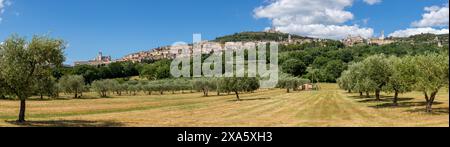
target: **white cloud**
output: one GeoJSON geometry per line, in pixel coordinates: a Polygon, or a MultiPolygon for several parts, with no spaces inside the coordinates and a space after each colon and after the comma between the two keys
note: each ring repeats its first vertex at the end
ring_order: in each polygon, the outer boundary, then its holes
{"type": "Polygon", "coordinates": [[[344,26],[334,25],[313,24],[309,25],[301,25],[291,24],[287,26],[281,26],[277,28],[279,31],[283,32],[287,32],[297,34],[299,34],[311,37],[320,38],[341,39],[347,37],[348,35],[355,36],[360,36],[366,38],[371,38],[374,32],[373,29],[369,28],[360,28],[360,27],[356,25],[352,26],[342,25],[344,26]]]}
{"type": "Polygon", "coordinates": [[[420,21],[416,21],[412,23],[412,26],[417,27],[439,27],[448,26],[449,24],[449,7],[448,3],[441,7],[440,6],[436,6],[426,7],[424,10],[428,13],[426,13],[422,15],[422,19],[420,21]]]}
{"type": "Polygon", "coordinates": [[[12,2],[8,0],[0,0],[0,23],[1,23],[3,19],[2,20],[2,15],[5,11],[5,8],[8,6],[12,5],[12,2]]]}
{"type": "Polygon", "coordinates": [[[344,10],[348,7],[352,6],[354,0],[271,0],[269,5],[257,7],[254,11],[254,16],[257,18],[269,18],[272,22],[272,26],[278,30],[284,32],[313,37],[336,39],[344,38],[349,35],[360,35],[365,37],[369,37],[373,35],[373,30],[370,28],[361,28],[356,25],[350,26],[342,24],[352,19],[355,17],[351,12],[344,10]]]}
{"type": "Polygon", "coordinates": [[[449,32],[448,25],[449,27],[449,5],[448,3],[442,6],[437,6],[425,7],[424,10],[428,13],[426,13],[422,15],[422,19],[420,21],[416,21],[412,23],[413,28],[403,29],[405,30],[399,30],[392,33],[388,36],[395,37],[407,37],[415,35],[428,33],[433,34],[448,34],[449,32]]]}
{"type": "Polygon", "coordinates": [[[399,30],[394,32],[389,35],[391,37],[407,37],[415,35],[428,33],[433,34],[447,34],[449,33],[449,29],[436,29],[429,27],[425,27],[427,28],[411,28],[404,30],[399,30]]]}
{"type": "Polygon", "coordinates": [[[382,0],[364,0],[364,2],[370,5],[372,5],[377,4],[382,2],[382,0]]]}
{"type": "Polygon", "coordinates": [[[4,6],[5,8],[4,0],[0,0],[0,10],[3,10],[4,6]]]}

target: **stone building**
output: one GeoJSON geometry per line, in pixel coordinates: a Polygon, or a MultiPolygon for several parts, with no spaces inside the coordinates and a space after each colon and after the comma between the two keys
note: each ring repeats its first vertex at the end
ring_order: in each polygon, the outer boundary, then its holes
{"type": "Polygon", "coordinates": [[[342,40],[342,43],[346,46],[353,46],[359,44],[361,44],[365,43],[365,39],[363,37],[359,36],[353,36],[349,35],[348,37],[342,40]]]}
{"type": "Polygon", "coordinates": [[[85,61],[78,61],[74,63],[75,66],[80,65],[105,65],[109,64],[113,62],[111,56],[103,56],[103,54],[104,53],[100,52],[99,53],[93,60],[85,61]]]}

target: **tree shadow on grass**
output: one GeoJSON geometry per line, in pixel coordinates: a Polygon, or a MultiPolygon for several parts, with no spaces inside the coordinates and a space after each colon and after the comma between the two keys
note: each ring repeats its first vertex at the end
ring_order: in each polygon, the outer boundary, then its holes
{"type": "MultiPolygon", "coordinates": [[[[433,109],[431,113],[433,115],[440,115],[449,114],[449,109],[448,107],[446,108],[433,108],[433,109]]],[[[407,112],[417,113],[421,112],[425,113],[426,112],[425,110],[427,109],[423,108],[415,108],[417,109],[408,110],[407,112]]]]}
{"type": "MultiPolygon", "coordinates": [[[[38,102],[43,101],[41,102],[52,101],[60,101],[77,100],[88,100],[101,99],[103,98],[95,97],[87,97],[75,98],[71,98],[62,97],[58,98],[46,98],[42,99],[38,98],[28,98],[27,101],[34,101],[38,102]]],[[[0,99],[0,100],[9,101],[19,101],[19,99],[0,99]]],[[[111,97],[104,97],[107,98],[113,98],[111,97]]]]}
{"type": "Polygon", "coordinates": [[[73,100],[69,98],[51,98],[53,99],[46,98],[42,99],[38,98],[29,98],[31,99],[27,99],[27,101],[60,101],[73,100]]]}
{"type": "Polygon", "coordinates": [[[76,120],[53,120],[51,121],[28,121],[24,123],[19,123],[15,121],[5,121],[8,123],[19,126],[24,127],[120,127],[125,125],[122,123],[117,122],[113,121],[96,121],[76,120]]]}
{"type": "MultiPolygon", "coordinates": [[[[398,98],[398,104],[396,105],[393,103],[394,97],[390,96],[381,96],[381,100],[377,100],[373,97],[369,98],[364,96],[349,96],[349,97],[357,100],[357,102],[364,103],[374,103],[378,102],[378,104],[373,106],[369,106],[369,107],[379,109],[388,108],[411,108],[411,109],[410,110],[406,110],[406,112],[417,113],[421,112],[425,112],[425,108],[425,106],[428,104],[425,102],[421,102],[411,101],[415,99],[413,98],[398,98]],[[410,107],[424,107],[424,108],[413,108],[410,107]]],[[[437,114],[435,115],[444,114],[449,114],[449,108],[434,108],[432,113],[430,114],[437,114]]],[[[434,102],[433,105],[440,105],[445,103],[439,102],[434,102]]]]}
{"type": "MultiPolygon", "coordinates": [[[[392,103],[386,103],[373,106],[371,106],[369,107],[376,108],[400,108],[417,107],[423,107],[427,105],[427,103],[425,102],[402,102],[398,103],[398,105],[396,105],[392,103]]],[[[434,105],[439,105],[444,103],[438,102],[434,102],[434,105]]]]}
{"type": "MultiPolygon", "coordinates": [[[[258,101],[265,100],[269,100],[272,98],[252,98],[244,99],[246,98],[242,99],[242,97],[240,101],[242,102],[243,101],[258,101]]],[[[233,102],[240,102],[236,99],[232,100],[229,101],[233,102]]]]}
{"type": "Polygon", "coordinates": [[[360,96],[348,96],[349,98],[356,99],[369,99],[372,97],[360,96]]]}
{"type": "MultiPolygon", "coordinates": [[[[393,100],[393,97],[383,97],[379,100],[374,99],[376,98],[365,98],[362,100],[357,101],[361,103],[366,103],[381,102],[393,102],[394,98],[393,100]]],[[[397,102],[398,100],[398,102],[407,101],[414,100],[414,98],[398,98],[397,102]]]]}

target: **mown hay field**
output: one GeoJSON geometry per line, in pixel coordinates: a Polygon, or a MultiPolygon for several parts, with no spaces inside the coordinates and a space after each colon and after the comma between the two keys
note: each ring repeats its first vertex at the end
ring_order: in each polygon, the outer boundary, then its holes
{"type": "MultiPolygon", "coordinates": [[[[449,127],[449,96],[447,90],[443,90],[438,95],[433,114],[424,113],[425,103],[422,93],[414,92],[400,95],[399,106],[391,106],[392,97],[386,94],[382,101],[374,101],[374,98],[362,98],[357,94],[351,94],[339,89],[336,84],[322,84],[322,91],[306,91],[287,93],[285,89],[262,90],[252,93],[240,95],[243,101],[236,102],[234,95],[229,95],[202,97],[201,93],[154,95],[148,96],[143,93],[136,96],[115,96],[108,98],[46,100],[29,100],[27,104],[27,123],[19,125],[13,120],[17,119],[19,102],[10,100],[0,100],[0,126],[5,127],[29,126],[60,127],[174,127],[249,127],[334,127],[405,127],[449,127]]],[[[87,96],[95,97],[93,93],[87,96]]]]}

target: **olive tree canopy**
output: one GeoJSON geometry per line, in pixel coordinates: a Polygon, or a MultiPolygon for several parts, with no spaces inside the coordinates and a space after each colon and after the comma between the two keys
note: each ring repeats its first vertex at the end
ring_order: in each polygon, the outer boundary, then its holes
{"type": "Polygon", "coordinates": [[[52,68],[61,66],[64,60],[63,51],[65,48],[65,44],[63,40],[50,38],[47,36],[35,36],[29,41],[22,37],[14,35],[5,40],[0,46],[0,79],[4,85],[2,89],[7,91],[20,99],[20,109],[18,122],[25,122],[25,113],[26,101],[35,91],[36,86],[35,85],[39,78],[46,77],[50,77],[52,68]]]}

